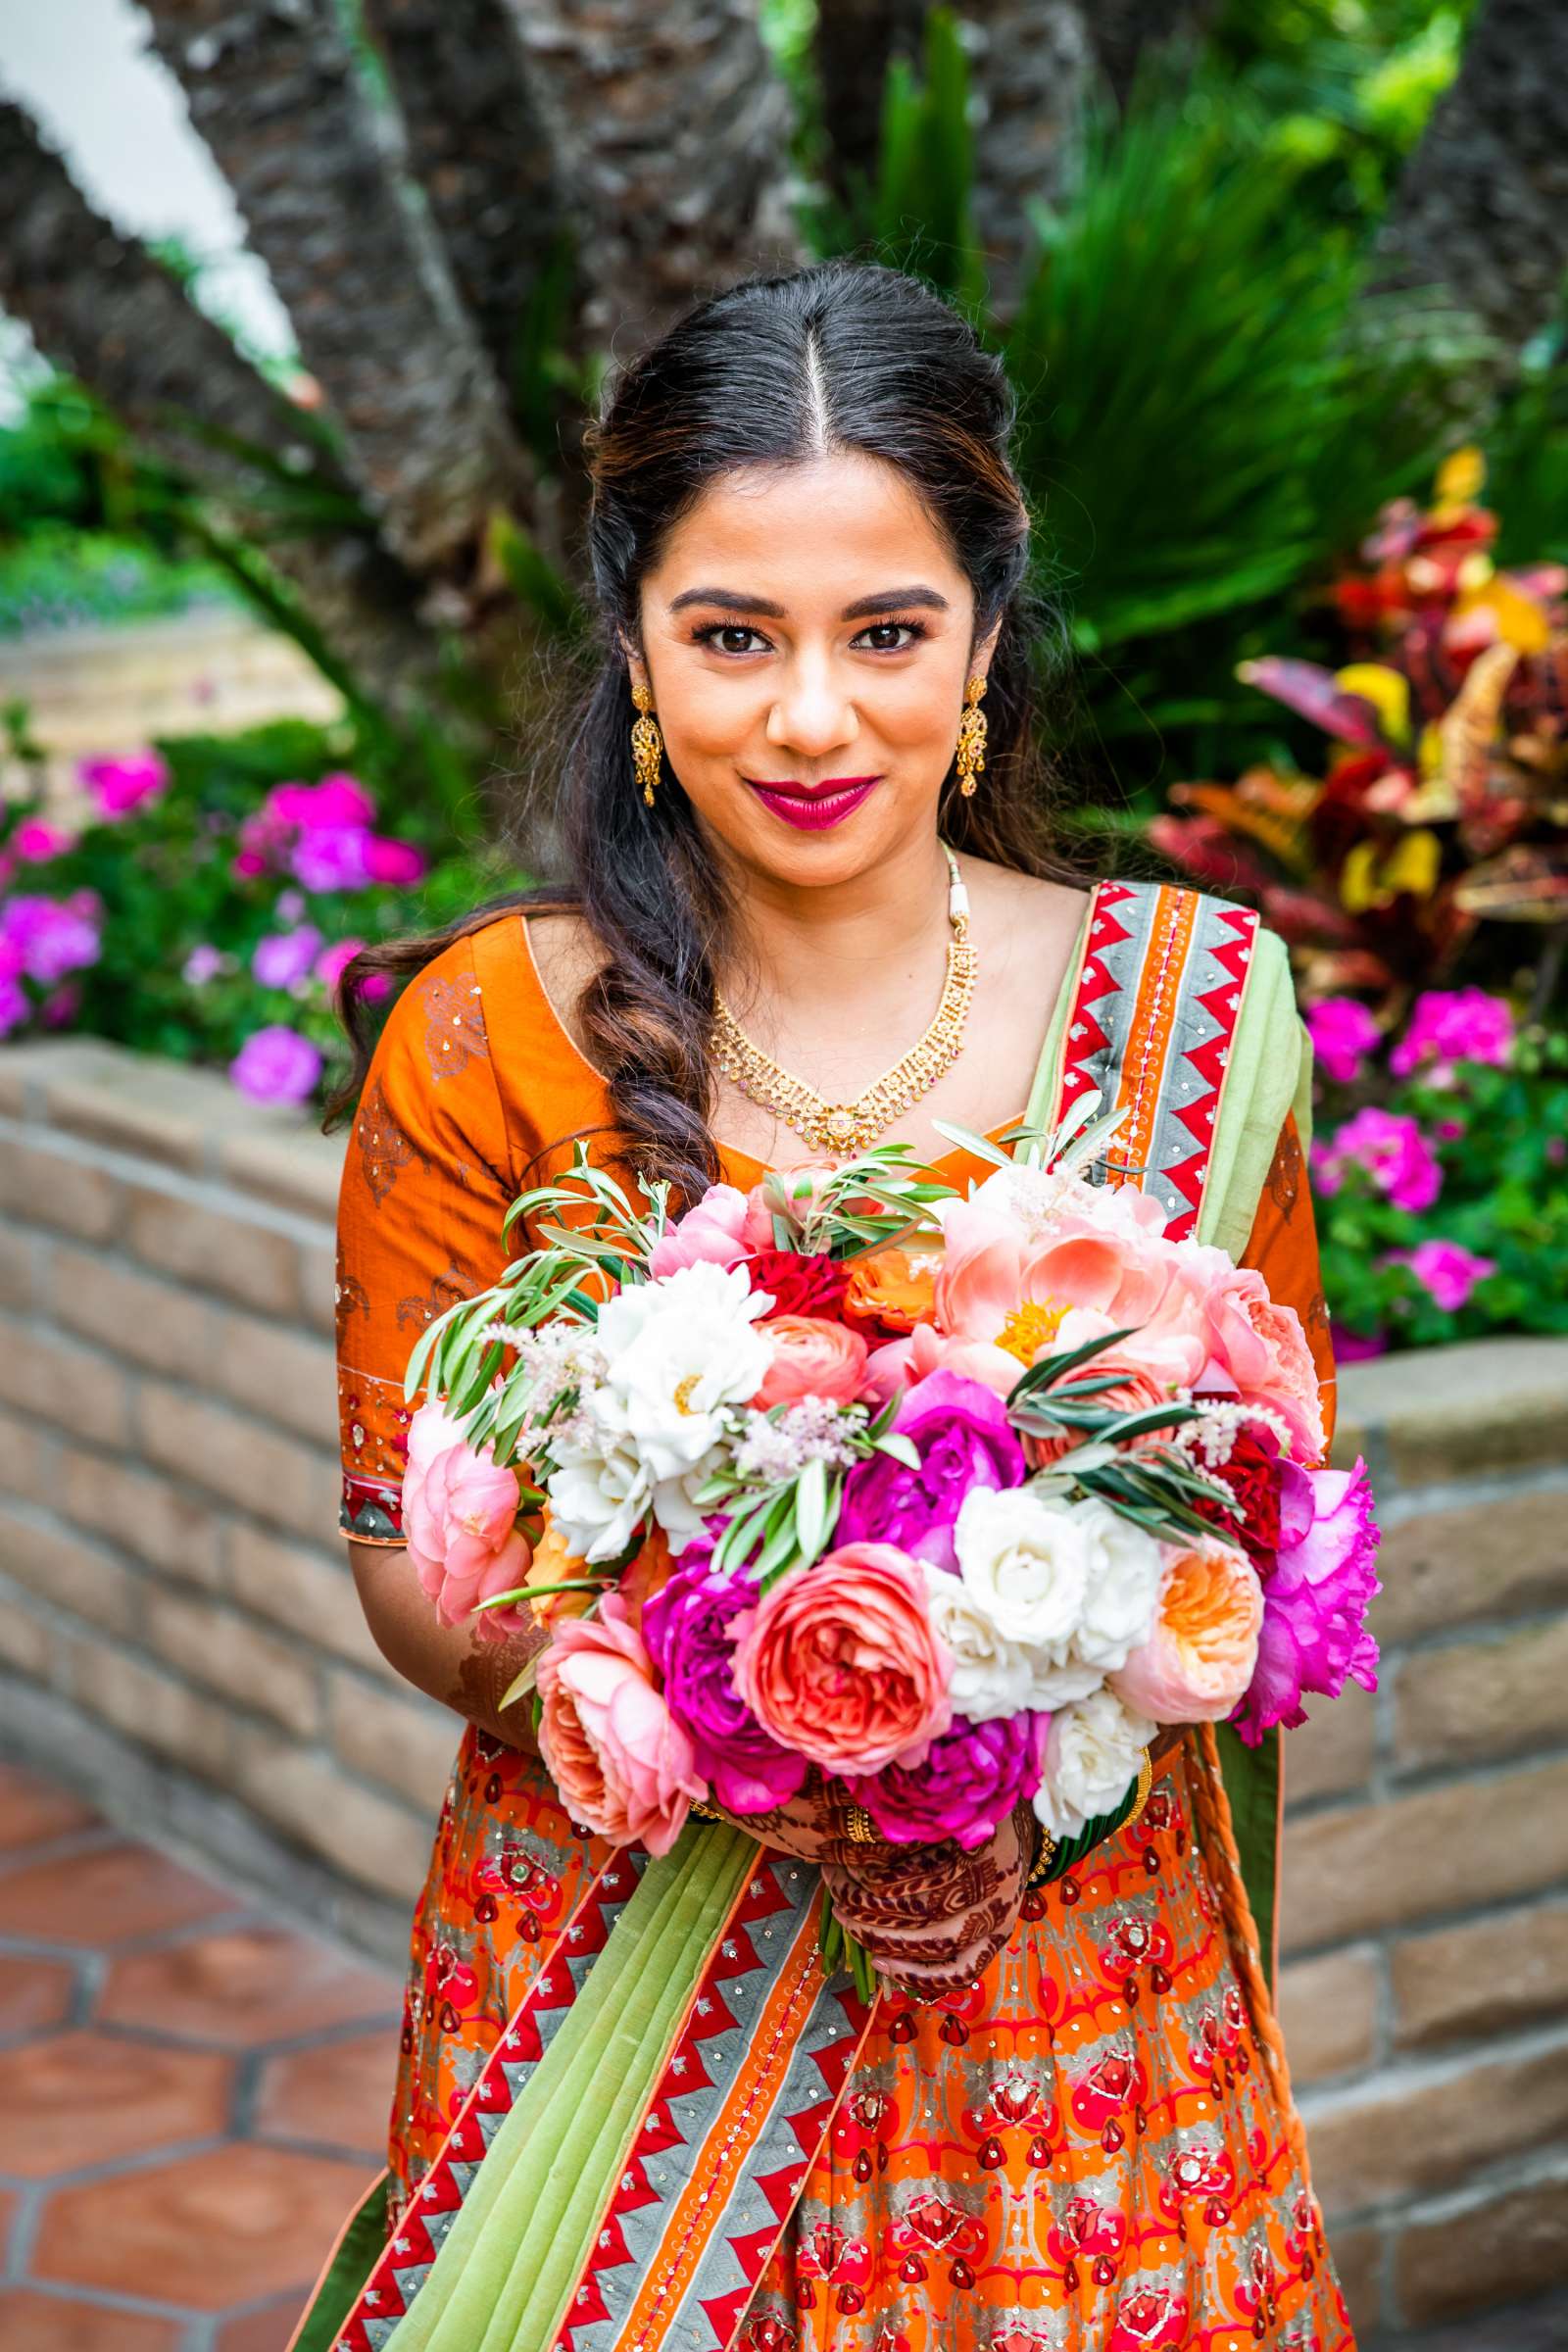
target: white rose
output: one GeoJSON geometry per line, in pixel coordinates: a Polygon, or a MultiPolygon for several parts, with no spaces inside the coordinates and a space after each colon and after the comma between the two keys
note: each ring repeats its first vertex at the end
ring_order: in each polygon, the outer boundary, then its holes
{"type": "Polygon", "coordinates": [[[767,1293],[753,1293],[743,1269],[702,1260],[657,1282],[626,1287],[606,1304],[597,1327],[607,1362],[607,1388],[621,1407],[609,1417],[631,1436],[655,1482],[681,1477],[715,1447],[727,1428],[725,1408],[743,1402],[760,1387],[771,1358],[770,1346],[755,1325],[772,1302],[767,1293]]]}
{"type": "Polygon", "coordinates": [[[949,1689],[953,1710],[973,1722],[1008,1717],[1031,1705],[1032,1675],[1029,1661],[1022,1649],[1001,1634],[959,1577],[923,1561],[930,1624],[953,1660],[949,1689]]]}
{"type": "Polygon", "coordinates": [[[1076,1631],[1083,1613],[1091,1545],[1071,1510],[1023,1487],[1008,1489],[973,1488],[962,1500],[954,1528],[955,1550],[961,1578],[976,1605],[1004,1638],[1033,1649],[1064,1645],[1076,1631]]]}
{"type": "Polygon", "coordinates": [[[633,1446],[607,1447],[574,1446],[557,1450],[564,1456],[546,1480],[553,1519],[569,1550],[594,1564],[613,1557],[623,1550],[653,1501],[652,1483],[633,1446]]]}
{"type": "Polygon", "coordinates": [[[1054,1714],[1047,1741],[1042,1782],[1032,1800],[1035,1811],[1047,1832],[1059,1838],[1074,1838],[1093,1820],[1115,1809],[1137,1777],[1143,1749],[1156,1736],[1157,1725],[1132,1712],[1111,1690],[1104,1688],[1054,1714]]]}
{"type": "Polygon", "coordinates": [[[1163,1559],[1158,1541],[1098,1497],[1089,1496],[1069,1506],[1084,1539],[1089,1560],[1085,1604],[1071,1650],[1076,1660],[1105,1675],[1122,1666],[1133,1648],[1147,1638],[1154,1622],[1163,1570],[1163,1559]]]}

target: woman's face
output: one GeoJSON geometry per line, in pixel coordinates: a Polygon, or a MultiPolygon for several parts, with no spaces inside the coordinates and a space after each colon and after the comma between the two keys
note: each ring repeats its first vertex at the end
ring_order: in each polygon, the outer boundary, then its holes
{"type": "Polygon", "coordinates": [[[730,473],[710,486],[673,530],[642,588],[641,617],[646,668],[630,654],[632,676],[650,684],[669,764],[715,843],[754,872],[784,884],[842,882],[935,835],[938,793],[953,760],[968,675],[986,670],[997,631],[972,650],[973,593],[916,493],[898,467],[857,453],[730,473]]]}

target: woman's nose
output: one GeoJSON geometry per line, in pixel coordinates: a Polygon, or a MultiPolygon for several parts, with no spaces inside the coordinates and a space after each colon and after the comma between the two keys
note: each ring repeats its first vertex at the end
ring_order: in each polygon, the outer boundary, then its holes
{"type": "Polygon", "coordinates": [[[808,756],[818,757],[854,739],[859,728],[855,706],[829,663],[802,663],[795,664],[770,709],[766,731],[769,743],[797,749],[808,756]]]}

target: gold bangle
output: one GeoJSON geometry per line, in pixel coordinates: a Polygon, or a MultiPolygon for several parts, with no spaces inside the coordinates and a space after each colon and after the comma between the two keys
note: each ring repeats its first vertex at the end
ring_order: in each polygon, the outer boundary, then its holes
{"type": "Polygon", "coordinates": [[[847,1817],[847,1836],[852,1841],[867,1843],[880,1841],[878,1833],[867,1809],[862,1805],[857,1803],[849,1805],[847,1817]]]}
{"type": "Polygon", "coordinates": [[[1148,1745],[1144,1748],[1138,1776],[1137,1795],[1132,1809],[1122,1827],[1131,1827],[1141,1816],[1149,1800],[1152,1780],[1152,1761],[1148,1745]]]}
{"type": "Polygon", "coordinates": [[[701,1800],[693,1799],[690,1803],[690,1811],[703,1819],[715,1822],[724,1822],[725,1816],[714,1807],[701,1800]]]}
{"type": "Polygon", "coordinates": [[[1025,1883],[1026,1891],[1047,1883],[1046,1876],[1054,1858],[1057,1846],[1057,1839],[1041,1825],[1041,1847],[1025,1883]]]}

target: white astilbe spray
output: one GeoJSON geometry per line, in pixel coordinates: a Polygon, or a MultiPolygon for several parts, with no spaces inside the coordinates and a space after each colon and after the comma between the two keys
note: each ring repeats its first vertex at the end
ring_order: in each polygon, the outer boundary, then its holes
{"type": "Polygon", "coordinates": [[[844,1407],[822,1397],[807,1396],[787,1405],[774,1420],[765,1410],[749,1409],[732,1460],[739,1477],[779,1485],[799,1476],[811,1459],[820,1459],[829,1466],[850,1465],[859,1454],[852,1435],[867,1418],[863,1405],[844,1407]]]}

